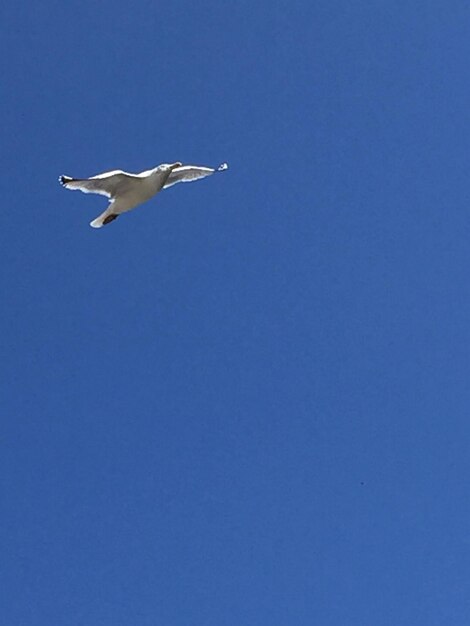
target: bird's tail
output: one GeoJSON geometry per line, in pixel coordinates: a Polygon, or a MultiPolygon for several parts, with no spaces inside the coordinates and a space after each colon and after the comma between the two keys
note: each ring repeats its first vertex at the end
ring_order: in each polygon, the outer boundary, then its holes
{"type": "Polygon", "coordinates": [[[90,226],[94,228],[100,228],[105,225],[115,220],[119,215],[109,210],[109,207],[108,209],[91,222],[90,221],[90,226]]]}
{"type": "Polygon", "coordinates": [[[103,219],[100,217],[97,218],[90,222],[90,226],[93,228],[101,228],[103,225],[103,219]]]}

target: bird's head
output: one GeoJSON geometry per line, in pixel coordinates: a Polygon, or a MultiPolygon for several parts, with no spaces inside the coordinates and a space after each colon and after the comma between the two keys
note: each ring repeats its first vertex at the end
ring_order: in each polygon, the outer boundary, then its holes
{"type": "Polygon", "coordinates": [[[176,162],[174,163],[170,163],[172,164],[164,163],[158,167],[164,170],[169,170],[171,171],[176,168],[182,166],[182,163],[180,162],[176,162]]]}

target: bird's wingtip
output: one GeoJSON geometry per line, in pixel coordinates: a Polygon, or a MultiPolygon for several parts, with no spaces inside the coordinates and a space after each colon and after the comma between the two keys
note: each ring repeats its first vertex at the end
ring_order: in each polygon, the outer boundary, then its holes
{"type": "Polygon", "coordinates": [[[225,162],[224,161],[217,169],[217,171],[224,171],[228,169],[228,164],[225,162]]]}
{"type": "Polygon", "coordinates": [[[63,175],[60,175],[58,179],[59,183],[64,186],[69,182],[73,180],[71,177],[63,175]]]}

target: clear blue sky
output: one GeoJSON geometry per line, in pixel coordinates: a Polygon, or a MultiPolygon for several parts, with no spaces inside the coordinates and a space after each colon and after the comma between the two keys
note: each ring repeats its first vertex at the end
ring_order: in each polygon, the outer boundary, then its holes
{"type": "Polygon", "coordinates": [[[1,15],[1,272],[2,414],[0,439],[2,623],[16,626],[468,626],[470,618],[470,176],[470,9],[467,2],[223,2],[45,2],[6,3],[1,15]],[[231,164],[229,172],[194,184],[174,187],[99,232],[87,225],[106,205],[106,198],[67,192],[57,184],[57,175],[88,176],[114,168],[137,171],[174,160],[203,165],[231,164]]]}

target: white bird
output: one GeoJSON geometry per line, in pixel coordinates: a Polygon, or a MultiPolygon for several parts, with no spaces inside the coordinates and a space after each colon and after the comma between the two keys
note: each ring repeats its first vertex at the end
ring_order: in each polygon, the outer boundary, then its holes
{"type": "Polygon", "coordinates": [[[107,196],[111,200],[106,210],[89,224],[94,228],[100,228],[114,220],[121,214],[131,210],[150,199],[160,191],[180,182],[191,182],[228,169],[227,163],[223,163],[217,169],[191,165],[183,166],[181,162],[169,164],[162,164],[152,169],[136,174],[125,172],[121,170],[110,171],[85,179],[78,179],[65,176],[59,176],[59,182],[68,189],[107,196]]]}

